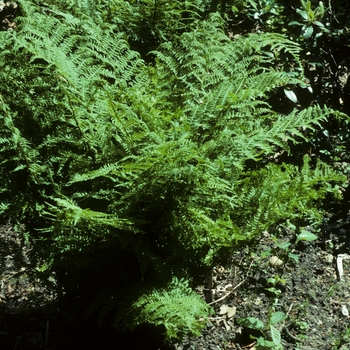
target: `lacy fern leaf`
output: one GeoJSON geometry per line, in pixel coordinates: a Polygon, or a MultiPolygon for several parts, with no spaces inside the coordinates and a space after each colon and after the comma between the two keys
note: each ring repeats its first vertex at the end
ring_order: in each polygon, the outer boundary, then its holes
{"type": "Polygon", "coordinates": [[[193,336],[199,336],[204,327],[206,323],[206,318],[213,312],[212,308],[205,303],[202,299],[189,288],[188,281],[181,279],[173,278],[172,282],[164,290],[156,290],[142,296],[135,301],[132,306],[130,312],[133,316],[132,318],[131,329],[140,324],[147,323],[155,325],[162,325],[166,328],[165,341],[172,342],[180,340],[186,335],[193,336]]]}
{"type": "MultiPolygon", "coordinates": [[[[186,334],[198,334],[210,309],[192,292],[185,281],[175,278],[171,284],[166,283],[175,276],[201,275],[204,265],[213,265],[223,249],[237,249],[239,243],[259,236],[263,230],[284,219],[320,222],[317,205],[327,193],[338,196],[340,187],[347,182],[328,166],[305,159],[303,166],[271,164],[275,155],[290,152],[289,144],[302,142],[306,138],[301,129],[315,130],[333,111],[317,106],[281,115],[267,102],[277,89],[288,84],[302,84],[302,69],[297,79],[277,59],[282,50],[296,68],[300,67],[299,46],[281,35],[271,34],[249,35],[231,39],[224,33],[221,16],[213,14],[206,20],[198,20],[195,13],[191,19],[191,26],[175,29],[177,36],[162,35],[162,45],[152,51],[153,61],[147,65],[129,45],[125,34],[117,24],[109,27],[81,13],[82,9],[99,14],[102,2],[80,1],[73,16],[55,8],[43,9],[30,1],[21,0],[22,16],[14,33],[0,33],[0,135],[1,175],[2,181],[0,212],[5,219],[23,223],[36,245],[36,250],[58,276],[63,287],[79,299],[83,308],[95,303],[88,292],[92,277],[99,281],[96,294],[107,300],[102,315],[116,306],[118,314],[132,305],[128,319],[131,328],[142,322],[165,325],[167,340],[179,339],[186,334]],[[126,295],[132,287],[134,300],[115,302],[114,295],[126,295]],[[75,291],[68,277],[80,286],[75,291]],[[145,282],[151,288],[144,293],[145,282]]],[[[116,0],[115,6],[126,11],[144,5],[149,16],[153,1],[134,3],[116,0]]],[[[156,18],[161,21],[169,17],[164,2],[156,18]]],[[[179,15],[179,1],[172,8],[179,15]]],[[[71,6],[73,1],[62,2],[71,6]]]]}

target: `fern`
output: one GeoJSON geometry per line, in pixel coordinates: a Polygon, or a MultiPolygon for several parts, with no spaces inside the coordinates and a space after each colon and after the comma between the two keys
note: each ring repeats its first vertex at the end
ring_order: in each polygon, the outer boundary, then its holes
{"type": "Polygon", "coordinates": [[[304,155],[304,162],[301,169],[290,164],[284,164],[280,166],[273,164],[269,164],[266,168],[250,173],[248,177],[243,181],[244,185],[241,186],[240,195],[244,205],[245,211],[249,208],[256,213],[253,218],[248,216],[238,209],[235,213],[235,222],[242,222],[241,229],[245,232],[247,236],[255,236],[257,232],[261,232],[270,227],[270,222],[276,222],[288,220],[307,219],[309,223],[316,225],[320,225],[322,221],[321,201],[327,195],[331,193],[336,197],[340,197],[339,188],[329,185],[333,182],[344,183],[345,177],[339,174],[322,162],[318,162],[313,170],[310,166],[310,158],[304,155]]]}
{"type": "Polygon", "coordinates": [[[138,324],[148,323],[156,326],[162,325],[166,328],[165,341],[172,342],[180,340],[186,335],[191,336],[199,336],[206,323],[206,318],[213,312],[212,308],[205,303],[199,296],[192,291],[186,280],[173,278],[172,282],[164,290],[156,290],[142,296],[135,301],[131,307],[128,317],[132,315],[129,327],[133,330],[138,324]]]}
{"type": "Polygon", "coordinates": [[[174,97],[177,98],[177,93],[185,97],[187,102],[200,101],[206,102],[204,94],[224,81],[231,81],[231,92],[235,94],[240,93],[244,87],[252,91],[256,90],[261,97],[266,92],[278,86],[298,81],[282,71],[277,71],[271,68],[271,60],[269,56],[258,53],[268,47],[273,50],[283,51],[295,58],[297,63],[301,64],[297,55],[300,50],[298,45],[277,34],[251,35],[247,38],[242,37],[237,40],[233,41],[226,36],[221,28],[220,18],[213,14],[210,20],[200,22],[196,31],[185,33],[177,40],[161,45],[160,50],[154,52],[160,63],[157,72],[163,76],[165,80],[174,84],[174,97]],[[265,65],[270,67],[269,69],[265,69],[265,65]]]}
{"type": "Polygon", "coordinates": [[[164,0],[152,1],[154,0],[147,0],[140,2],[136,1],[118,0],[100,0],[96,1],[86,0],[72,1],[74,0],[50,0],[45,2],[62,11],[68,11],[78,18],[85,19],[89,16],[97,24],[104,27],[113,27],[120,31],[124,32],[130,42],[136,43],[140,46],[156,47],[161,42],[168,40],[173,36],[190,27],[192,22],[202,16],[206,10],[210,1],[206,0],[182,1],[177,0],[170,3],[164,0]]]}
{"type": "MultiPolygon", "coordinates": [[[[290,84],[302,84],[302,70],[298,79],[270,57],[283,51],[296,66],[300,66],[299,47],[281,35],[271,34],[252,35],[231,40],[224,33],[220,16],[215,14],[200,22],[195,11],[188,27],[177,26],[176,35],[162,35],[162,44],[151,53],[155,59],[149,66],[130,47],[118,25],[107,28],[98,20],[94,21],[82,13],[83,9],[102,15],[101,8],[106,2],[79,1],[75,15],[68,14],[61,8],[42,9],[31,2],[21,0],[23,15],[15,33],[0,33],[0,78],[4,82],[0,89],[0,142],[2,187],[0,212],[4,218],[24,223],[40,254],[67,292],[81,301],[80,308],[87,310],[102,309],[101,318],[115,308],[118,315],[133,304],[130,314],[125,315],[131,328],[142,322],[166,325],[168,340],[180,338],[187,333],[197,335],[202,326],[201,318],[210,312],[195,295],[191,294],[187,283],[173,276],[200,276],[205,265],[213,265],[224,249],[237,249],[240,243],[259,236],[263,230],[282,220],[321,222],[317,208],[325,194],[339,195],[338,188],[345,185],[345,179],[324,163],[313,164],[306,158],[303,166],[270,164],[274,155],[305,139],[301,128],[316,129],[333,111],[317,106],[283,115],[274,111],[266,100],[280,87],[290,84]],[[88,287],[92,278],[97,280],[95,294],[88,287]],[[129,290],[133,291],[131,300],[125,297],[129,290]],[[128,272],[121,266],[134,266],[128,272]],[[74,278],[79,288],[73,289],[74,278]]],[[[137,5],[116,0],[111,6],[133,8],[137,5]]],[[[171,15],[162,3],[161,20],[171,15]]],[[[151,2],[144,2],[145,10],[149,16],[151,2]]],[[[198,9],[206,7],[196,2],[198,9]]]]}

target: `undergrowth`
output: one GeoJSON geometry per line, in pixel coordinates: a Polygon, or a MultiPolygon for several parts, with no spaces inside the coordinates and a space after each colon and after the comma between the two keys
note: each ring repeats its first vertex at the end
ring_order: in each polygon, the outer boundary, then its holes
{"type": "Polygon", "coordinates": [[[192,18],[190,26],[175,34],[163,35],[163,42],[152,53],[154,61],[149,65],[129,46],[122,26],[107,27],[93,18],[35,5],[32,1],[21,0],[22,14],[15,32],[1,32],[0,75],[3,82],[0,88],[0,144],[2,181],[0,214],[3,219],[24,225],[26,238],[32,241],[41,260],[41,278],[54,274],[67,299],[71,301],[78,313],[100,313],[100,319],[114,311],[118,326],[124,319],[131,330],[140,323],[163,324],[166,329],[166,341],[179,340],[185,335],[198,335],[210,310],[197,294],[189,290],[190,281],[203,275],[222,255],[260,236],[265,229],[277,223],[306,221],[314,225],[320,224],[322,217],[319,206],[325,196],[340,198],[346,179],[326,164],[304,155],[302,165],[275,162],[281,153],[290,151],[290,145],[304,142],[307,138],[305,130],[314,130],[330,116],[342,119],[344,115],[317,105],[304,109],[295,109],[289,114],[278,114],[266,101],[282,86],[297,84],[304,87],[299,45],[278,34],[252,34],[231,40],[224,32],[222,18],[216,12],[203,21],[192,18]],[[270,58],[272,53],[283,52],[298,73],[270,58]]]}

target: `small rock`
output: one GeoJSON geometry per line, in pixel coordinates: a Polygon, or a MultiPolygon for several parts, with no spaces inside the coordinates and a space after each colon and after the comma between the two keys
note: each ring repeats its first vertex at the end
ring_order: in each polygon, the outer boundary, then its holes
{"type": "Polygon", "coordinates": [[[347,305],[341,305],[341,312],[343,316],[347,317],[349,316],[349,312],[346,306],[347,305]]]}
{"type": "Polygon", "coordinates": [[[330,264],[333,263],[334,257],[332,254],[327,254],[324,259],[325,259],[326,262],[330,264]]]}
{"type": "Polygon", "coordinates": [[[271,257],[269,261],[270,265],[275,266],[281,266],[283,263],[283,261],[276,256],[272,256],[274,257],[271,257]]]}

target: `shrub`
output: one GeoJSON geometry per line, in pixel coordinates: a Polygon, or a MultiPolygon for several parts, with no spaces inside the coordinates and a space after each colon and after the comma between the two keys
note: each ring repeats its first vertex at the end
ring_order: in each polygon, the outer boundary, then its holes
{"type": "Polygon", "coordinates": [[[317,206],[327,193],[338,196],[346,180],[324,163],[312,164],[306,156],[302,167],[273,164],[280,154],[289,151],[289,144],[301,142],[306,138],[301,129],[313,130],[334,111],[316,106],[285,115],[277,114],[266,101],[278,87],[303,81],[272,61],[270,53],[283,52],[300,67],[299,46],[278,34],[251,35],[232,41],[223,33],[221,16],[214,14],[205,21],[193,21],[193,29],[171,38],[154,51],[155,63],[150,67],[129,46],[121,32],[99,26],[88,18],[81,19],[56,10],[48,11],[23,0],[20,5],[23,15],[15,33],[1,32],[0,73],[3,83],[0,89],[0,148],[2,163],[0,171],[3,182],[0,212],[3,218],[24,224],[27,236],[32,240],[48,274],[54,274],[72,307],[86,313],[100,311],[103,317],[116,308],[117,314],[131,306],[133,312],[126,316],[130,329],[141,322],[165,325],[168,340],[180,338],[187,333],[198,334],[209,311],[196,295],[190,292],[186,281],[203,273],[203,267],[212,265],[224,249],[234,250],[242,243],[259,236],[264,229],[282,220],[320,222],[317,206]],[[174,306],[182,292],[185,301],[194,302],[188,318],[174,318],[174,306]],[[162,314],[154,313],[158,304],[162,314]]]}

